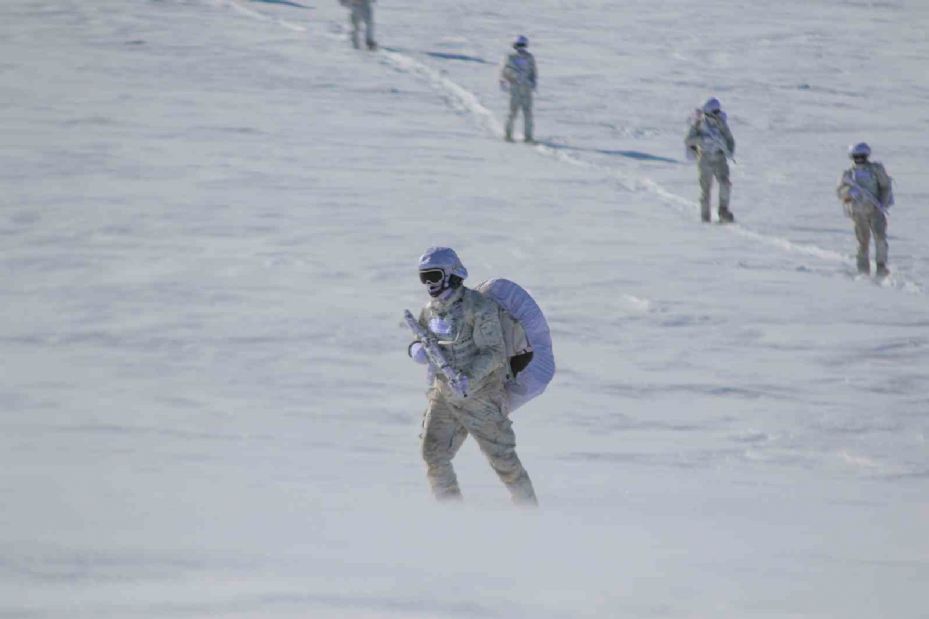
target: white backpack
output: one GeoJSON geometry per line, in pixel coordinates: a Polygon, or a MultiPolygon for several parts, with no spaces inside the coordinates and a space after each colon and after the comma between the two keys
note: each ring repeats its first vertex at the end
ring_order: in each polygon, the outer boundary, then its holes
{"type": "Polygon", "coordinates": [[[507,279],[492,279],[478,285],[474,289],[500,306],[500,317],[509,365],[506,387],[511,412],[542,393],[555,375],[555,367],[550,330],[542,311],[528,292],[517,284],[507,279]]]}

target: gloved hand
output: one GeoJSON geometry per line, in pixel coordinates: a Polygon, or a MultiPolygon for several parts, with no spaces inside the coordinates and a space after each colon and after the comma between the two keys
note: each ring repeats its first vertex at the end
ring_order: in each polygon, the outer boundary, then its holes
{"type": "Polygon", "coordinates": [[[506,80],[500,79],[499,82],[499,86],[502,92],[509,92],[509,84],[506,80]]]}
{"type": "Polygon", "coordinates": [[[425,347],[420,341],[415,341],[408,347],[408,354],[413,361],[419,364],[426,364],[429,362],[425,347]]]}
{"type": "Polygon", "coordinates": [[[461,372],[453,371],[449,380],[449,385],[455,394],[461,397],[467,397],[469,390],[469,382],[467,376],[461,372]]]}

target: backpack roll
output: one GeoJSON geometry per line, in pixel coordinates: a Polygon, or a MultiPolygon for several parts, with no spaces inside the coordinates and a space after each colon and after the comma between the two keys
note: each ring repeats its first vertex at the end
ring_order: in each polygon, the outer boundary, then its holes
{"type": "Polygon", "coordinates": [[[475,290],[496,303],[501,309],[501,321],[508,360],[509,372],[506,388],[511,412],[541,394],[554,377],[555,365],[550,330],[543,313],[535,301],[527,291],[512,281],[503,278],[489,280],[478,285],[475,290]]]}

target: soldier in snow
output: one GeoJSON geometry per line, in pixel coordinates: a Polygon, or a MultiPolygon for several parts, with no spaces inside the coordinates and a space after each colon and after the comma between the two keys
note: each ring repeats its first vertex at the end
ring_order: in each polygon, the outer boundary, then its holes
{"type": "Polygon", "coordinates": [[[712,183],[714,176],[718,181],[719,203],[718,213],[720,222],[734,222],[734,217],[729,207],[731,185],[727,159],[734,156],[735,142],[727,123],[727,116],[722,110],[718,99],[710,98],[696,114],[684,143],[696,157],[699,171],[701,218],[704,222],[710,222],[710,200],[712,183]]]}
{"type": "MultiPolygon", "coordinates": [[[[442,371],[429,365],[432,381],[423,423],[422,454],[427,466],[427,476],[435,497],[441,500],[462,498],[451,461],[467,436],[472,434],[494,470],[509,490],[515,504],[535,505],[537,501],[532,484],[516,453],[514,432],[509,418],[505,383],[508,363],[498,307],[494,301],[462,284],[468,273],[455,252],[448,247],[432,247],[419,259],[419,277],[431,298],[420,313],[418,322],[427,332],[430,340],[437,342],[448,364],[442,371]]],[[[409,347],[409,356],[418,363],[429,364],[429,357],[422,341],[416,340],[409,347]]]]}
{"type": "Polygon", "coordinates": [[[513,141],[512,133],[517,113],[521,109],[523,113],[524,123],[524,138],[527,143],[533,143],[533,125],[532,98],[537,86],[537,71],[534,56],[527,50],[528,40],[525,36],[519,35],[513,45],[515,51],[506,57],[500,78],[500,87],[510,92],[510,110],[505,129],[505,138],[509,143],[513,141]]]}
{"type": "Polygon", "coordinates": [[[360,49],[360,32],[361,24],[364,23],[365,27],[365,39],[366,45],[369,50],[373,50],[377,49],[377,45],[374,35],[374,26],[373,9],[372,5],[375,0],[340,0],[341,4],[350,9],[350,16],[352,27],[352,39],[353,45],[356,49],[360,49]]]}
{"type": "Polygon", "coordinates": [[[855,231],[858,242],[857,266],[860,273],[870,273],[869,245],[872,233],[874,237],[876,260],[876,272],[878,276],[886,276],[889,272],[887,268],[888,246],[886,235],[887,219],[887,211],[893,203],[892,181],[881,163],[869,161],[871,150],[867,143],[859,143],[849,148],[849,156],[854,164],[842,174],[837,189],[837,195],[843,203],[846,213],[854,222],[855,231]]]}

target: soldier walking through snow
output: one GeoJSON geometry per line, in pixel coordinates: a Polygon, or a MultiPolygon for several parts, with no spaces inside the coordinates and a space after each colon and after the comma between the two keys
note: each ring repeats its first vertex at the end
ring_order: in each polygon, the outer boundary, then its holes
{"type": "Polygon", "coordinates": [[[871,150],[867,143],[859,143],[849,148],[849,156],[854,164],[842,174],[837,189],[838,198],[843,202],[846,214],[854,221],[855,232],[858,241],[857,264],[858,271],[862,273],[870,273],[870,261],[869,254],[870,238],[873,233],[876,258],[876,275],[881,276],[887,275],[888,244],[886,235],[887,221],[887,211],[893,203],[892,181],[881,163],[869,161],[871,150]]]}
{"type": "Polygon", "coordinates": [[[712,183],[714,176],[718,183],[719,204],[718,213],[720,222],[734,222],[734,217],[729,207],[731,186],[727,159],[734,156],[735,142],[727,123],[727,115],[722,110],[718,99],[710,98],[696,114],[684,143],[696,156],[699,174],[701,219],[705,222],[710,222],[710,203],[712,183]]]}
{"type": "Polygon", "coordinates": [[[533,143],[533,123],[532,98],[537,86],[537,72],[535,58],[527,49],[529,40],[524,36],[520,35],[513,44],[514,52],[509,54],[505,60],[500,79],[501,88],[510,91],[510,109],[505,128],[505,140],[513,142],[512,136],[516,115],[522,110],[524,122],[524,140],[529,143],[533,143]]]}
{"type": "Polygon", "coordinates": [[[375,0],[340,0],[341,5],[350,8],[350,16],[352,27],[352,41],[353,45],[356,49],[360,49],[360,31],[362,23],[365,25],[365,39],[366,45],[369,50],[373,50],[377,49],[377,45],[374,34],[373,4],[375,0]]]}
{"type": "Polygon", "coordinates": [[[462,284],[468,273],[452,248],[432,247],[419,259],[419,276],[431,298],[421,312],[418,321],[430,341],[420,338],[409,346],[409,355],[418,363],[429,364],[432,381],[423,423],[422,454],[427,466],[427,478],[437,499],[461,499],[461,494],[451,461],[467,436],[472,434],[494,470],[509,490],[515,503],[529,505],[537,504],[532,484],[516,453],[515,435],[510,421],[505,384],[507,376],[505,343],[498,307],[494,301],[462,284]],[[437,343],[446,364],[444,368],[433,368],[426,346],[437,343]]]}

